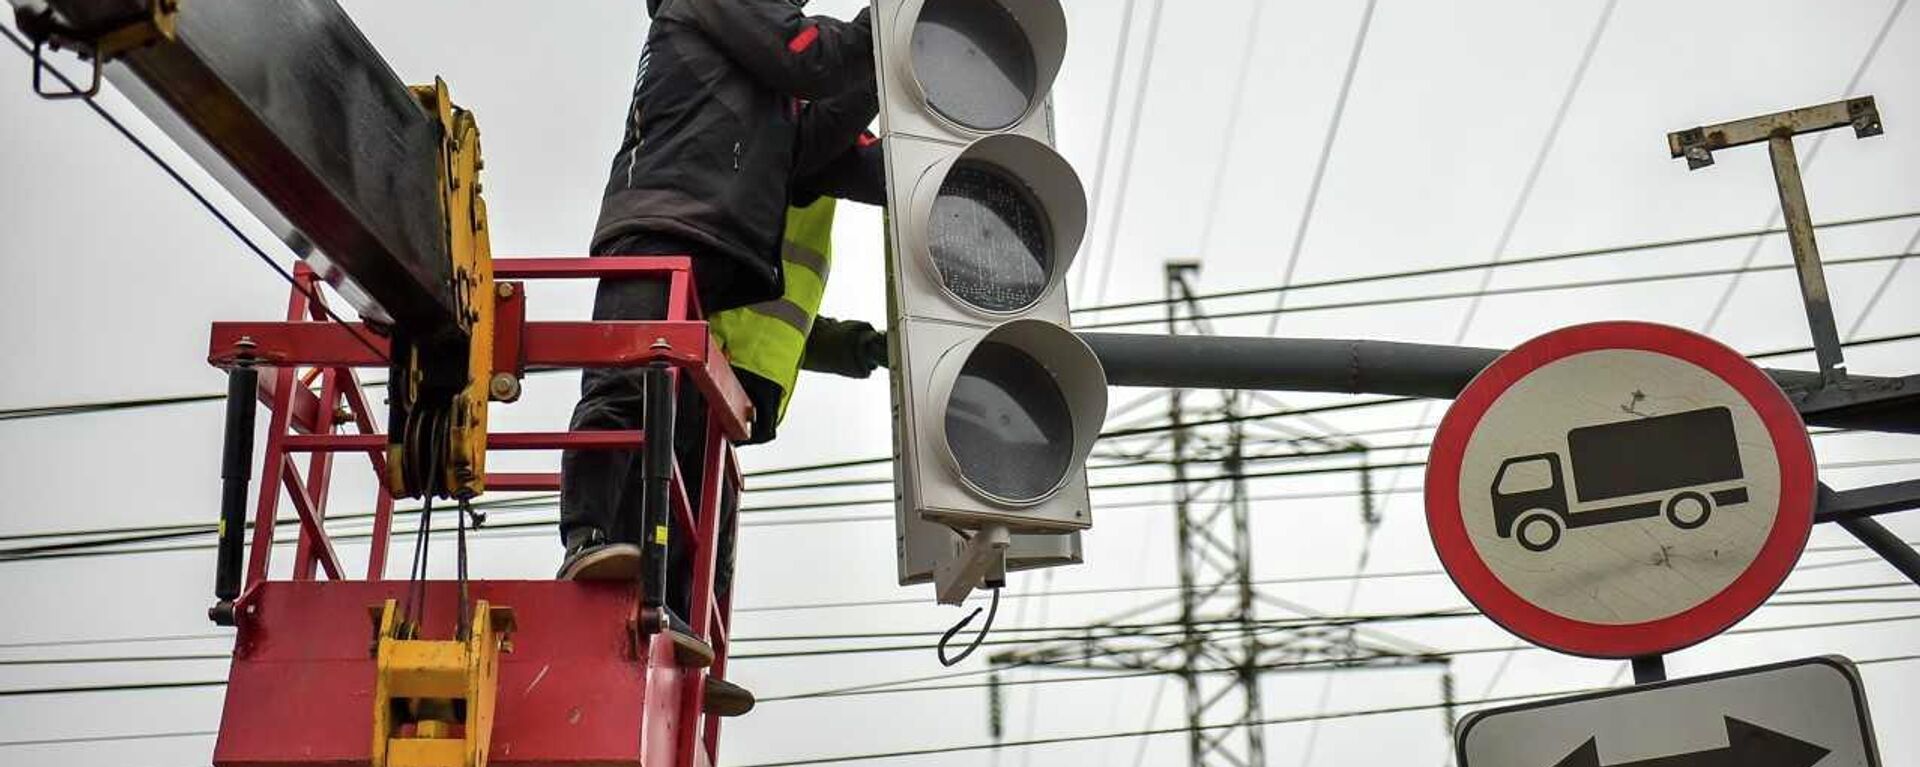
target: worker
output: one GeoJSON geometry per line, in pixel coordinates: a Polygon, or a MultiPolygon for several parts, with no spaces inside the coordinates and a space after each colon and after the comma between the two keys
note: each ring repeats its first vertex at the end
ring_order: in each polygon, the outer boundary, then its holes
{"type": "Polygon", "coordinates": [[[819,172],[795,181],[795,197],[788,211],[782,247],[784,286],[780,298],[711,314],[709,320],[714,335],[756,408],[750,444],[773,440],[801,369],[865,379],[886,357],[885,337],[867,322],[838,320],[818,315],[832,261],[832,229],[837,198],[881,206],[884,185],[880,151],[874,138],[862,133],[855,146],[819,172]]]}
{"type": "MultiPolygon", "coordinates": [[[[796,198],[788,212],[782,253],[785,288],[780,298],[710,315],[710,330],[754,406],[751,443],[771,441],[785,415],[802,369],[862,379],[887,362],[886,336],[867,322],[818,315],[833,259],[832,232],[837,198],[882,206],[884,183],[878,142],[864,133],[856,146],[820,172],[795,182],[796,198]]],[[[716,595],[730,591],[735,549],[733,516],[738,504],[729,491],[722,503],[721,531],[715,580],[716,595]]],[[[684,457],[699,449],[694,436],[705,429],[676,429],[676,438],[689,441],[676,447],[684,457]]],[[[691,568],[690,553],[684,548],[673,550],[668,567],[675,573],[691,568]]],[[[688,414],[703,426],[705,410],[688,414]]],[[[688,486],[689,497],[698,497],[697,482],[688,486]]]]}
{"type": "MultiPolygon", "coordinates": [[[[851,21],[804,15],[793,0],[649,0],[650,25],[619,150],[615,153],[590,251],[594,255],[687,255],[691,259],[696,298],[708,316],[781,298],[786,289],[782,253],[788,206],[795,198],[795,184],[839,164],[877,112],[870,27],[866,10],[851,21]]],[[[567,451],[562,460],[560,535],[567,552],[559,577],[586,580],[637,579],[641,568],[638,451],[567,451]]],[[[640,369],[586,370],[572,423],[573,430],[641,429],[644,388],[640,369]]],[[[667,285],[658,280],[601,280],[592,313],[595,321],[664,319],[667,285]]],[[[710,663],[714,654],[683,621],[691,572],[671,562],[667,630],[683,665],[710,663]]],[[[675,448],[684,469],[702,461],[696,438],[706,410],[691,387],[681,387],[675,448]]],[[[710,678],[705,706],[714,713],[741,713],[752,705],[752,696],[734,685],[710,678]]],[[[682,470],[683,479],[704,473],[682,470]]]]}

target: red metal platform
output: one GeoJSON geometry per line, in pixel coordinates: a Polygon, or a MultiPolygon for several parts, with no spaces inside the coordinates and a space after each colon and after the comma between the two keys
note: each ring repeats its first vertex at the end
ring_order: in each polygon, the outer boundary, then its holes
{"type": "MultiPolygon", "coordinates": [[[[593,765],[605,767],[693,767],[714,762],[720,722],[699,710],[707,677],[725,677],[731,598],[713,593],[722,485],[741,482],[731,440],[746,436],[752,411],[725,358],[712,343],[693,296],[688,259],[680,257],[497,259],[494,274],[503,279],[645,278],[668,282],[669,317],[659,322],[526,322],[522,283],[498,291],[494,371],[519,376],[532,369],[564,367],[628,367],[664,362],[672,366],[674,386],[695,385],[709,402],[700,498],[689,498],[680,474],[673,477],[670,512],[692,529],[693,597],[687,623],[717,651],[711,670],[676,666],[670,641],[657,634],[636,639],[632,631],[640,600],[638,585],[531,581],[471,581],[471,598],[516,611],[513,652],[502,656],[490,761],[494,765],[593,765]]],[[[385,340],[326,320],[314,272],[301,264],[283,322],[215,323],[208,358],[218,366],[249,356],[261,370],[259,400],[268,407],[267,433],[243,592],[234,605],[238,632],[214,763],[218,767],[352,767],[371,763],[374,630],[369,611],[391,598],[404,601],[412,583],[385,576],[395,510],[385,491],[374,498],[372,542],[364,580],[349,580],[326,527],[332,473],[338,456],[365,455],[375,475],[384,472],[386,438],[354,367],[386,367],[379,354],[351,334],[358,331],[382,348],[385,340]],[[291,581],[268,578],[279,522],[298,522],[291,581]],[[294,509],[291,521],[278,516],[283,495],[294,509]]],[[[639,450],[648,436],[640,431],[490,433],[489,450],[639,450]]],[[[451,636],[459,595],[452,581],[424,584],[425,638],[451,636]]],[[[489,473],[489,490],[556,490],[557,472],[489,473]]]]}
{"type": "MultiPolygon", "coordinates": [[[[513,652],[502,656],[491,765],[612,765],[671,764],[674,716],[647,717],[651,709],[673,710],[690,689],[668,646],[658,653],[636,652],[626,625],[638,603],[636,590],[626,585],[536,581],[474,581],[472,596],[514,608],[520,628],[513,634],[513,652]]],[[[273,581],[253,590],[237,640],[214,763],[228,767],[352,766],[369,764],[374,664],[368,648],[373,635],[367,606],[405,597],[409,584],[403,581],[302,582],[273,581]]],[[[455,583],[428,583],[425,625],[444,630],[427,638],[448,638],[457,598],[455,583]]]]}

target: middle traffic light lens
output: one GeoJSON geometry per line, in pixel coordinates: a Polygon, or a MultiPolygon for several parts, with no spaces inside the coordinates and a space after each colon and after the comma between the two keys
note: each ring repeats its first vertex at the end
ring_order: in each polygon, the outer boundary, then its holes
{"type": "Polygon", "coordinates": [[[963,302],[988,312],[1010,312],[1025,309],[1038,300],[1047,286],[1052,266],[1047,218],[1025,185],[989,164],[964,161],[955,165],[943,182],[932,207],[928,239],[929,252],[945,287],[963,302]]]}
{"type": "Polygon", "coordinates": [[[1011,345],[989,341],[976,346],[955,380],[945,415],[946,440],[963,476],[976,487],[1003,500],[1023,503],[1040,500],[1057,488],[1073,464],[1075,446],[1072,417],[1066,400],[1053,376],[1027,353],[1011,345]]]}
{"type": "Polygon", "coordinates": [[[1038,87],[1034,50],[1020,22],[995,0],[927,0],[915,23],[911,45],[914,70],[932,108],[945,117],[973,130],[988,131],[1006,129],[1028,114],[1038,87]]]}

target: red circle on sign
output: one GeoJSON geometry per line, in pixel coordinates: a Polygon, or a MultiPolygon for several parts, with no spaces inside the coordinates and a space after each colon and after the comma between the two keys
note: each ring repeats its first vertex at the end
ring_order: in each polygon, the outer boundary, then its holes
{"type": "Polygon", "coordinates": [[[1567,653],[1594,657],[1623,658],[1671,652],[1710,638],[1742,619],[1772,595],[1793,568],[1810,535],[1815,497],[1815,468],[1810,441],[1796,409],[1771,379],[1744,356],[1710,338],[1681,328],[1642,322],[1618,321],[1578,325],[1553,331],[1515,347],[1477,375],[1459,395],[1438,426],[1426,472],[1425,496],[1428,525],[1436,550],[1449,575],[1474,605],[1499,625],[1531,642],[1567,653]],[[1571,619],[1536,606],[1515,593],[1486,565],[1469,537],[1459,499],[1460,474],[1468,441],[1492,405],[1515,383],[1552,362],[1578,354],[1604,350],[1641,350],[1687,361],[1715,375],[1735,389],[1759,415],[1775,448],[1780,479],[1780,499],[1771,531],[1747,569],[1716,594],[1679,613],[1642,623],[1604,624],[1571,619]]]}

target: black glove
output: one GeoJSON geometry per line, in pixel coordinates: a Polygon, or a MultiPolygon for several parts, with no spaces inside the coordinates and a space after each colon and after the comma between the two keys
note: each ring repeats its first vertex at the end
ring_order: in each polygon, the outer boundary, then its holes
{"type": "Polygon", "coordinates": [[[875,368],[883,368],[888,366],[888,345],[885,331],[874,331],[868,326],[869,331],[862,343],[861,351],[870,371],[875,368]]]}
{"type": "Polygon", "coordinates": [[[887,347],[885,334],[863,321],[842,321],[820,315],[813,323],[807,338],[802,363],[802,369],[855,378],[868,378],[874,369],[886,365],[887,347]]]}

